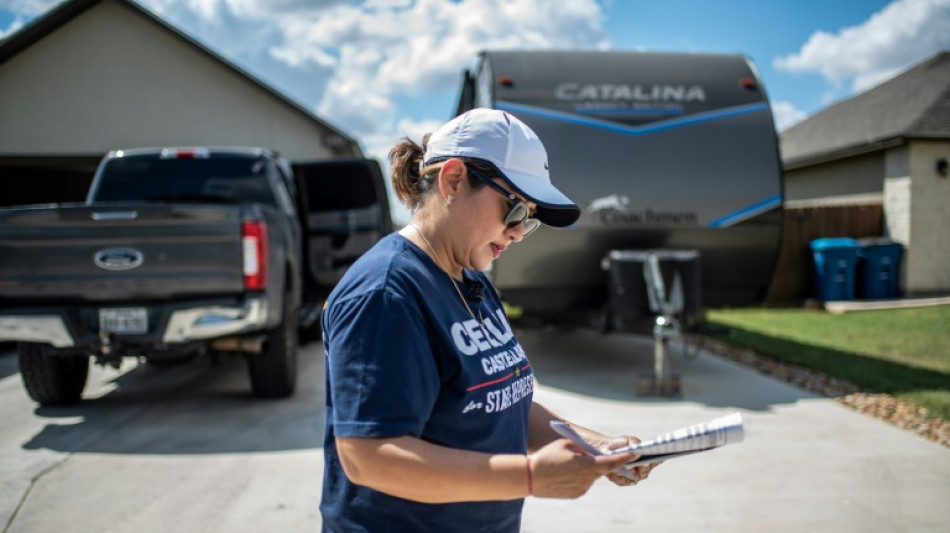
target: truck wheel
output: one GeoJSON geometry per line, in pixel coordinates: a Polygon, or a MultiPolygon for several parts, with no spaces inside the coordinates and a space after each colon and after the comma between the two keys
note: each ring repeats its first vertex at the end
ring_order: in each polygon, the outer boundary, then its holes
{"type": "Polygon", "coordinates": [[[76,355],[62,356],[44,355],[36,344],[20,343],[18,347],[20,371],[23,383],[30,397],[35,401],[43,405],[63,405],[79,402],[87,379],[89,366],[89,355],[76,355]]]}
{"type": "Polygon", "coordinates": [[[277,326],[268,332],[261,352],[248,354],[248,369],[253,392],[257,397],[280,398],[291,396],[294,392],[297,379],[297,368],[298,346],[296,311],[290,306],[291,298],[286,294],[284,300],[283,318],[277,326]]]}

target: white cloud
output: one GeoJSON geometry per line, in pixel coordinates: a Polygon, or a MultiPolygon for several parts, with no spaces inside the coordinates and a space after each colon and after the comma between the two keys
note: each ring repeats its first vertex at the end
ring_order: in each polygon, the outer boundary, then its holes
{"type": "Polygon", "coordinates": [[[346,3],[348,0],[212,0],[226,4],[235,15],[246,18],[255,17],[263,17],[270,18],[276,14],[283,15],[291,15],[299,13],[307,13],[324,9],[330,6],[346,3]]]}
{"type": "MultiPolygon", "coordinates": [[[[440,0],[421,0],[406,10],[381,10],[365,21],[359,40],[352,41],[342,49],[354,57],[369,49],[378,54],[370,60],[359,62],[346,59],[338,72],[339,78],[359,80],[371,91],[385,99],[391,99],[401,94],[414,95],[422,91],[445,90],[455,93],[462,69],[473,66],[477,52],[484,49],[513,48],[559,48],[604,46],[607,38],[600,28],[600,11],[596,4],[586,1],[552,3],[541,0],[510,2],[502,0],[473,0],[457,3],[440,0]]],[[[351,98],[350,94],[329,91],[320,109],[327,112],[339,106],[341,99],[351,98]]],[[[364,119],[373,120],[379,119],[378,109],[365,107],[364,119]]]]}
{"type": "Polygon", "coordinates": [[[320,115],[346,127],[360,138],[366,138],[378,131],[388,131],[392,142],[400,112],[393,102],[401,96],[412,96],[424,91],[456,91],[461,71],[472,66],[478,50],[496,48],[606,48],[609,43],[602,26],[603,16],[595,0],[576,0],[554,3],[544,0],[416,0],[373,0],[360,4],[326,1],[311,5],[301,0],[283,0],[274,5],[260,0],[188,0],[194,4],[226,3],[231,14],[237,17],[254,17],[272,26],[279,38],[267,50],[272,58],[291,68],[319,67],[332,73],[326,78],[312,81],[324,86],[321,100],[311,103],[320,115]]]}
{"type": "Polygon", "coordinates": [[[822,106],[828,106],[848,96],[847,92],[841,89],[829,88],[822,93],[820,97],[820,102],[822,106]]]}
{"type": "Polygon", "coordinates": [[[5,11],[13,12],[23,16],[31,17],[44,12],[56,5],[63,2],[65,0],[0,0],[0,10],[5,11]]]}
{"type": "Polygon", "coordinates": [[[430,120],[414,121],[405,119],[400,121],[396,128],[400,136],[410,138],[417,142],[421,142],[424,135],[428,133],[432,133],[442,125],[443,121],[435,120],[430,120]]]}
{"type": "Polygon", "coordinates": [[[3,39],[20,30],[25,24],[25,22],[63,2],[65,0],[0,0],[0,11],[5,11],[15,15],[7,28],[0,28],[0,39],[3,39]]]}
{"type": "Polygon", "coordinates": [[[390,130],[369,135],[365,140],[367,153],[381,161],[386,161],[390,150],[394,144],[404,138],[408,138],[420,144],[424,135],[433,132],[441,126],[443,121],[439,120],[425,119],[418,121],[407,119],[400,119],[395,126],[390,130]]]}
{"type": "Polygon", "coordinates": [[[807,117],[806,113],[796,108],[793,103],[785,101],[771,102],[772,112],[776,131],[782,131],[803,120],[807,117]]]}
{"type": "Polygon", "coordinates": [[[442,121],[432,120],[413,121],[406,119],[401,119],[392,131],[379,131],[368,135],[363,139],[366,149],[366,155],[380,162],[386,180],[386,185],[389,192],[390,206],[392,218],[397,225],[402,225],[408,222],[410,218],[410,211],[401,204],[392,189],[390,180],[388,179],[389,171],[388,153],[394,144],[406,136],[419,144],[426,133],[431,133],[441,126],[442,121]]]}
{"type": "Polygon", "coordinates": [[[819,73],[838,89],[845,83],[850,83],[852,91],[859,92],[878,84],[911,65],[950,47],[950,0],[896,0],[861,24],[841,29],[836,34],[816,30],[798,52],[775,60],[774,65],[777,69],[799,73],[819,73]]]}
{"type": "MultiPolygon", "coordinates": [[[[360,140],[369,153],[377,151],[377,144],[393,145],[404,132],[408,114],[395,103],[419,98],[423,95],[445,95],[447,104],[438,114],[444,120],[452,109],[462,70],[473,67],[478,51],[485,49],[523,48],[528,49],[607,49],[611,43],[603,27],[604,13],[596,0],[363,0],[134,0],[171,24],[360,140]]],[[[0,0],[0,8],[29,17],[47,10],[61,0],[0,0]]],[[[412,118],[423,123],[425,117],[415,110],[412,118]]]]}
{"type": "Polygon", "coordinates": [[[202,16],[207,20],[213,21],[218,18],[219,10],[219,0],[186,0],[186,4],[194,11],[202,16]]]}
{"type": "Polygon", "coordinates": [[[0,40],[16,32],[23,26],[23,22],[18,18],[13,20],[9,26],[5,29],[0,29],[0,40]]]}

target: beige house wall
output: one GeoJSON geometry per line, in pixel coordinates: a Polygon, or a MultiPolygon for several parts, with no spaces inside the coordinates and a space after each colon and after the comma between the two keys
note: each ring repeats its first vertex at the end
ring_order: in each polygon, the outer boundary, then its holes
{"type": "Polygon", "coordinates": [[[177,145],[260,146],[275,149],[290,159],[311,159],[333,155],[327,145],[340,142],[338,135],[255,82],[129,8],[109,0],[96,5],[0,65],[0,133],[0,155],[42,155],[101,154],[116,148],[177,145]]]}
{"type": "Polygon", "coordinates": [[[950,160],[950,141],[938,140],[911,140],[907,144],[875,153],[785,171],[786,201],[792,201],[837,198],[841,200],[874,192],[882,193],[884,216],[885,236],[905,246],[902,262],[900,286],[907,295],[945,294],[950,292],[950,229],[950,177],[940,176],[936,169],[937,159],[944,158],[950,160]]]}
{"type": "Polygon", "coordinates": [[[888,150],[885,156],[884,197],[885,224],[888,238],[906,245],[910,243],[911,211],[911,182],[909,158],[910,148],[906,145],[888,150]]]}
{"type": "Polygon", "coordinates": [[[815,165],[784,171],[785,187],[785,200],[792,201],[818,199],[833,196],[843,196],[882,192],[885,162],[883,153],[876,152],[815,165]]]}
{"type": "Polygon", "coordinates": [[[906,291],[910,294],[945,293],[950,290],[950,206],[950,176],[941,176],[936,169],[936,161],[941,158],[950,160],[950,141],[928,141],[916,140],[911,142],[909,150],[910,185],[910,245],[906,251],[906,291]]]}

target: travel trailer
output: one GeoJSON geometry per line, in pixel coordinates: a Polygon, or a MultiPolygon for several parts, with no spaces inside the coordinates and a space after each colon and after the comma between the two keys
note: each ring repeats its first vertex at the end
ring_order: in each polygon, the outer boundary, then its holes
{"type": "MultiPolygon", "coordinates": [[[[552,181],[582,208],[582,216],[573,227],[562,229],[542,228],[522,243],[509,249],[492,267],[493,282],[507,302],[522,309],[525,315],[550,320],[597,316],[609,311],[617,289],[610,262],[625,260],[624,251],[689,251],[692,264],[683,272],[696,271],[703,307],[750,305],[763,299],[773,271],[781,236],[783,185],[777,138],[767,96],[754,66],[746,56],[681,53],[574,51],[482,51],[475,72],[464,72],[457,114],[478,106],[505,110],[525,121],[539,136],[547,148],[552,181]]],[[[641,269],[633,268],[630,284],[644,286],[641,269]]],[[[669,268],[662,268],[668,298],[672,286],[669,268]]],[[[644,295],[641,307],[647,314],[648,304],[644,295]]]]}

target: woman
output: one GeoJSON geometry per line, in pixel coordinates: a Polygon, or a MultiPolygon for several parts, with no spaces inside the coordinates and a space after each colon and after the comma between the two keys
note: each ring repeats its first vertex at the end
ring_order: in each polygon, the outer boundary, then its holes
{"type": "MultiPolygon", "coordinates": [[[[556,416],[534,401],[532,368],[511,330],[500,301],[483,271],[511,245],[519,242],[543,223],[557,228],[575,223],[580,209],[550,183],[546,151],[537,136],[517,118],[498,110],[476,109],[455,118],[418,145],[407,139],[391,150],[393,189],[414,213],[408,226],[381,241],[352,266],[329,298],[323,317],[327,386],[324,488],[321,509],[325,531],[518,531],[524,497],[576,498],[603,474],[621,486],[646,477],[651,467],[637,467],[633,474],[618,469],[636,457],[630,454],[591,457],[549,428],[556,416]]],[[[592,445],[609,450],[637,440],[631,436],[615,439],[573,425],[592,445]]]]}

